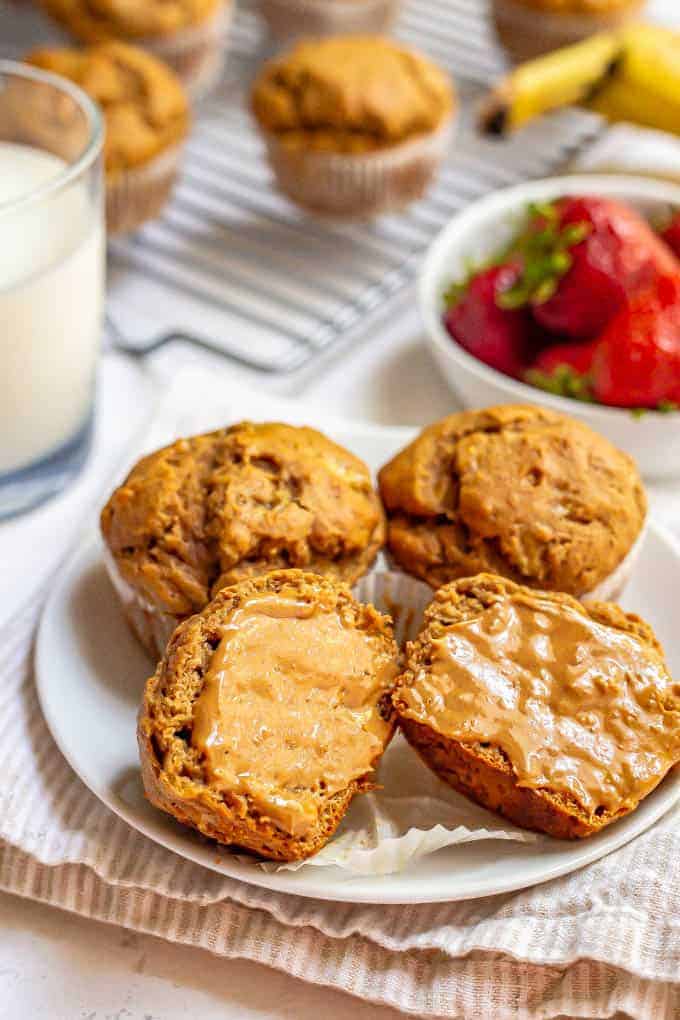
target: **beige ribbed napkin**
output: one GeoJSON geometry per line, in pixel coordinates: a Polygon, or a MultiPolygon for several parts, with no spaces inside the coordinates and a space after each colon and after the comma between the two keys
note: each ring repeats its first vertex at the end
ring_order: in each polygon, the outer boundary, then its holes
{"type": "MultiPolygon", "coordinates": [[[[547,1020],[561,1016],[602,1018],[623,1015],[642,1020],[675,1020],[680,1014],[680,811],[676,809],[628,846],[578,873],[531,890],[456,904],[374,907],[319,902],[261,890],[200,868],[151,842],[108,811],[79,781],[54,745],[38,706],[32,670],[32,644],[42,598],[38,597],[0,631],[0,867],[0,888],[88,916],[208,950],[219,956],[246,958],[276,967],[302,979],[324,984],[425,1017],[492,1017],[496,1020],[547,1020]]],[[[186,416],[177,415],[169,422],[167,404],[164,421],[152,436],[187,425],[186,416]]]]}

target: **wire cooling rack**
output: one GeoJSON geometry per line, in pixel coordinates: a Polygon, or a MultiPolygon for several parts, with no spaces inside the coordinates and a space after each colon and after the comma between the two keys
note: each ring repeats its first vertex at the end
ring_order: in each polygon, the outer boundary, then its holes
{"type": "Polygon", "coordinates": [[[325,224],[298,211],[274,191],[261,147],[244,104],[249,80],[266,53],[264,32],[255,13],[241,0],[231,31],[226,75],[217,92],[198,109],[181,176],[173,198],[161,217],[129,238],[110,244],[108,321],[114,343],[143,353],[177,336],[205,342],[241,362],[269,373],[287,373],[306,365],[334,345],[350,342],[413,278],[420,257],[435,234],[458,209],[492,189],[552,172],[599,130],[599,118],[577,111],[568,111],[531,126],[511,141],[485,141],[476,137],[470,111],[483,87],[503,72],[504,63],[489,26],[485,0],[406,0],[394,34],[433,57],[450,71],[464,100],[461,121],[450,155],[435,186],[406,212],[367,224],[325,224]]]}

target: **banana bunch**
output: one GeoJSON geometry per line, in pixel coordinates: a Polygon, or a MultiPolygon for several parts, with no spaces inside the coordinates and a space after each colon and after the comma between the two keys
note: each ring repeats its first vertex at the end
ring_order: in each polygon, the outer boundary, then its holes
{"type": "Polygon", "coordinates": [[[604,33],[520,65],[495,87],[484,103],[481,116],[482,129],[489,133],[507,134],[544,113],[568,105],[580,105],[597,112],[612,121],[627,121],[680,135],[680,32],[658,26],[639,24],[611,33],[604,33]]]}

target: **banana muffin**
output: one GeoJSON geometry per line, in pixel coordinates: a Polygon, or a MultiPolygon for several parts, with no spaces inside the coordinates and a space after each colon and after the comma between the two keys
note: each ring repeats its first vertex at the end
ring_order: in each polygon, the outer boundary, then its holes
{"type": "Polygon", "coordinates": [[[315,37],[344,34],[381,34],[388,31],[397,15],[401,0],[256,0],[256,6],[266,23],[271,36],[279,42],[304,36],[315,37]]]}
{"type": "Polygon", "coordinates": [[[673,682],[652,629],[642,620],[609,603],[582,604],[562,593],[535,591],[487,573],[448,584],[436,593],[418,638],[406,648],[406,666],[395,687],[393,700],[404,735],[424,760],[441,778],[463,794],[521,826],[561,838],[587,837],[634,810],[680,759],[680,684],[673,682]]]}
{"type": "Polygon", "coordinates": [[[634,462],[600,435],[574,419],[539,407],[510,405],[453,414],[427,428],[379,472],[379,487],[388,518],[388,549],[400,568],[436,587],[456,579],[488,571],[532,587],[564,591],[577,597],[616,598],[621,593],[639,545],[646,514],[646,497],[634,462]]]}
{"type": "Polygon", "coordinates": [[[216,432],[180,440],[142,459],[110,497],[100,516],[108,568],[131,624],[143,643],[157,658],[178,621],[202,609],[222,586],[278,568],[299,567],[352,584],[368,570],[384,540],[384,516],[367,467],[361,460],[313,429],[282,424],[241,423],[216,432]]]}
{"type": "Polygon", "coordinates": [[[147,683],[137,729],[144,787],[150,802],[206,836],[280,862],[303,859],[318,851],[333,834],[355,795],[372,788],[371,775],[394,731],[390,694],[397,671],[397,650],[390,621],[371,606],[358,603],[344,584],[297,570],[277,571],[224,588],[204,610],[178,626],[155,673],[147,683]]]}
{"type": "Polygon", "coordinates": [[[174,69],[192,99],[202,96],[218,79],[223,69],[226,39],[231,13],[231,0],[145,0],[141,2],[126,0],[41,0],[42,8],[74,39],[87,44],[115,41],[129,42],[142,47],[174,69]]]}
{"type": "Polygon", "coordinates": [[[492,20],[500,41],[512,59],[517,62],[529,60],[548,52],[577,42],[599,32],[610,31],[638,18],[646,5],[646,0],[492,0],[492,20]]]}
{"type": "Polygon", "coordinates": [[[335,216],[365,218],[401,208],[422,195],[449,147],[455,100],[453,88],[447,76],[429,60],[385,38],[374,36],[340,36],[306,40],[265,65],[252,90],[252,110],[267,146],[268,157],[279,189],[290,199],[309,211],[335,216]]]}
{"type": "Polygon", "coordinates": [[[177,174],[183,144],[189,129],[188,102],[181,84],[173,72],[161,62],[141,49],[118,42],[109,42],[83,49],[43,48],[35,50],[26,57],[27,62],[72,80],[93,98],[102,108],[105,121],[104,155],[106,182],[106,209],[107,229],[110,234],[129,232],[158,215],[171,194],[177,174]]]}

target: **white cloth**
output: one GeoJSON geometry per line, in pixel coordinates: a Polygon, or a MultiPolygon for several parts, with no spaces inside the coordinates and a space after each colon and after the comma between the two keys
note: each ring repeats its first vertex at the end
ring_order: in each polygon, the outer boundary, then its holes
{"type": "MultiPolygon", "coordinates": [[[[108,812],[80,782],[55,747],[39,709],[32,674],[31,648],[41,600],[41,593],[0,631],[0,777],[0,888],[98,919],[206,949],[219,956],[247,958],[276,967],[304,980],[324,984],[425,1017],[492,1017],[496,1020],[547,1020],[554,1017],[612,1017],[620,1014],[642,1020],[674,1020],[680,1012],[680,808],[625,848],[572,876],[522,892],[456,904],[380,907],[334,904],[296,898],[246,885],[200,868],[149,841],[108,812]]],[[[150,433],[149,442],[182,428],[187,419],[167,420],[167,411],[150,433]]]]}

